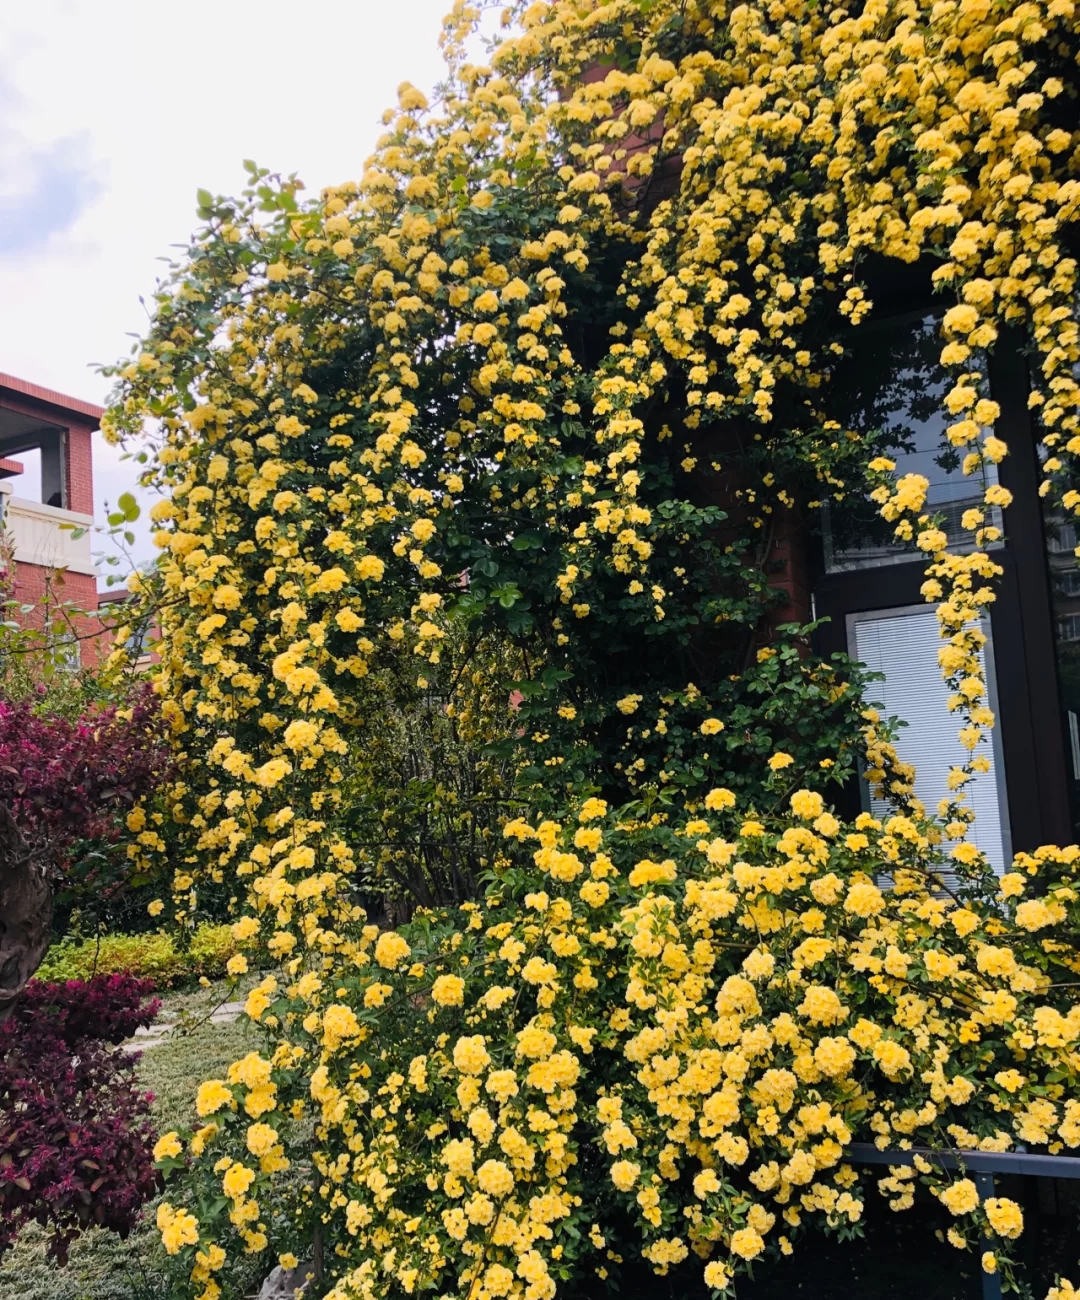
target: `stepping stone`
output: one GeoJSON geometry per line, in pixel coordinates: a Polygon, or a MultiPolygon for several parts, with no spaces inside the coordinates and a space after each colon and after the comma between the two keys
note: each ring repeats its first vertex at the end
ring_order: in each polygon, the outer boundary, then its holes
{"type": "Polygon", "coordinates": [[[215,1009],[211,1014],[211,1023],[229,1023],[236,1020],[243,1011],[244,1003],[238,1002],[227,1002],[215,1009]]]}

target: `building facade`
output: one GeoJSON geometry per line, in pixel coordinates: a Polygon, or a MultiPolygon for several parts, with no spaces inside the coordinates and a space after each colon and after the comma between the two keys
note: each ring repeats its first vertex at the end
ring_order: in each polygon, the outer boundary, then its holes
{"type": "Polygon", "coordinates": [[[4,564],[12,566],[8,597],[18,603],[20,620],[38,626],[63,606],[84,611],[92,618],[71,618],[70,636],[73,660],[90,667],[104,651],[98,611],[97,577],[92,552],[94,512],[92,440],[103,413],[102,408],[0,372],[0,505],[4,534],[4,564]]]}
{"type": "MultiPolygon", "coordinates": [[[[1042,481],[1040,440],[1029,406],[1028,356],[1021,335],[1002,334],[987,360],[991,394],[1002,410],[995,432],[1008,444],[1009,454],[984,477],[966,477],[943,436],[947,419],[940,401],[952,382],[940,366],[939,316],[949,305],[931,291],[929,268],[905,268],[901,276],[883,267],[873,287],[876,321],[842,338],[848,355],[832,381],[835,416],[847,430],[885,435],[898,474],[920,473],[930,481],[927,506],[956,545],[969,546],[960,522],[965,509],[981,506],[984,489],[996,480],[1013,495],[1012,505],[992,519],[1004,532],[990,552],[1003,571],[983,624],[990,706],[996,714],[991,771],[976,778],[971,790],[976,819],[972,837],[999,871],[1006,870],[1014,852],[1080,840],[1080,570],[1075,529],[1038,490],[1042,481]]],[[[939,634],[935,609],[921,594],[927,558],[909,545],[898,544],[871,501],[830,502],[793,517],[776,548],[778,580],[790,596],[788,616],[819,620],[815,646],[822,654],[846,653],[882,676],[867,692],[885,713],[905,720],[896,746],[901,757],[917,765],[917,792],[932,813],[947,792],[947,771],[964,759],[938,663],[939,634]]],[[[849,814],[872,805],[864,787],[849,792],[849,814]]]]}

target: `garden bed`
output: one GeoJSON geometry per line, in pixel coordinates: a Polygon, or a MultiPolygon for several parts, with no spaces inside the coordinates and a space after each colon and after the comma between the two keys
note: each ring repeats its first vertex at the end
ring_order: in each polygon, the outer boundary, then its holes
{"type": "MultiPolygon", "coordinates": [[[[156,1202],[147,1207],[140,1224],[125,1242],[103,1230],[91,1230],[72,1245],[68,1267],[61,1268],[47,1258],[45,1234],[31,1224],[0,1267],[0,1300],[161,1300],[166,1293],[163,1269],[165,1257],[154,1221],[156,1202]]],[[[232,994],[229,987],[222,983],[192,992],[164,994],[161,1016],[195,1021],[189,1032],[174,1033],[147,1050],[138,1065],[139,1081],[154,1094],[154,1118],[161,1132],[191,1121],[195,1092],[202,1079],[223,1071],[232,1060],[259,1046],[259,1034],[244,1017],[230,1022],[210,1021],[210,1012],[232,994]]]]}

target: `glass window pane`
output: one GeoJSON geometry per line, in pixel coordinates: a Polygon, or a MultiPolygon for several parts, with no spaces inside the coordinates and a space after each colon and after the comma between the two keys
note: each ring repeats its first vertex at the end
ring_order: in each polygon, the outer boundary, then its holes
{"type": "MultiPolygon", "coordinates": [[[[899,610],[852,615],[849,622],[851,653],[871,670],[883,673],[886,680],[869,685],[866,698],[880,702],[883,716],[895,716],[905,721],[895,745],[900,758],[916,767],[916,793],[933,816],[940,801],[948,795],[947,777],[950,767],[962,765],[967,755],[958,738],[960,718],[946,708],[950,692],[940,673],[936,654],[941,643],[935,609],[918,606],[899,610]]],[[[1007,809],[998,726],[992,731],[992,771],[976,776],[969,786],[968,802],[977,815],[969,837],[986,855],[996,872],[1001,873],[1011,859],[1007,809]]],[[[991,655],[983,655],[992,709],[997,703],[993,676],[992,643],[986,643],[991,655]]],[[[888,812],[886,801],[874,799],[869,806],[876,817],[888,812]]]]}
{"type": "Polygon", "coordinates": [[[1048,498],[1043,498],[1044,529],[1060,700],[1066,748],[1066,775],[1070,792],[1070,809],[1074,832],[1080,836],[1080,562],[1074,553],[1078,539],[1074,520],[1068,517],[1048,498]]]}
{"type": "MultiPolygon", "coordinates": [[[[843,428],[863,434],[877,434],[876,445],[897,463],[896,475],[919,473],[929,480],[927,511],[941,515],[951,545],[971,545],[971,535],[960,528],[963,511],[981,504],[986,485],[997,480],[990,465],[989,476],[962,474],[960,453],[946,443],[945,430],[950,420],[941,403],[952,382],[938,362],[942,344],[936,317],[925,318],[864,327],[847,345],[850,352],[831,380],[833,412],[843,428]]],[[[830,500],[823,513],[824,547],[827,573],[909,561],[920,554],[914,547],[894,540],[892,525],[881,519],[875,504],[863,498],[839,503],[830,500]]],[[[1000,511],[994,509],[988,521],[1000,527],[1000,511]]]]}

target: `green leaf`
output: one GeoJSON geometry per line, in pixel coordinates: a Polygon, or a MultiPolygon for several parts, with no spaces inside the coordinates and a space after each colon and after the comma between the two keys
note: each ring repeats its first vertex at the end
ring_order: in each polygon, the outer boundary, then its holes
{"type": "Polygon", "coordinates": [[[140,512],[140,506],[132,494],[126,492],[120,495],[117,504],[119,508],[123,513],[123,520],[132,522],[139,518],[140,512]]]}
{"type": "Polygon", "coordinates": [[[538,532],[526,532],[514,537],[511,544],[514,549],[519,551],[542,548],[543,543],[543,538],[538,532]]]}

